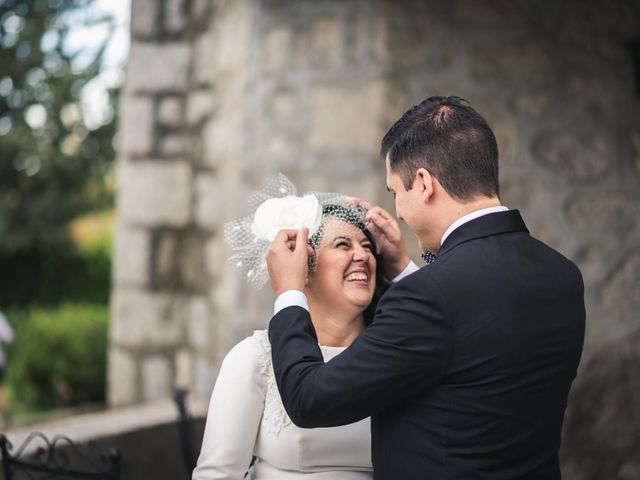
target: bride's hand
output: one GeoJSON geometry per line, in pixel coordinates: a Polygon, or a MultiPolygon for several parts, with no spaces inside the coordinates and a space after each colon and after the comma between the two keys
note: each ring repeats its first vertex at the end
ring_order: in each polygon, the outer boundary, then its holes
{"type": "Polygon", "coordinates": [[[376,242],[377,252],[383,259],[383,267],[385,276],[389,279],[393,279],[405,269],[409,263],[410,259],[398,223],[391,214],[379,206],[375,206],[362,199],[353,197],[349,199],[367,210],[365,218],[367,225],[367,229],[371,234],[376,242]]]}
{"type": "Polygon", "coordinates": [[[267,252],[266,259],[271,284],[277,296],[288,290],[296,290],[303,291],[308,273],[308,257],[314,254],[313,249],[307,244],[308,236],[308,229],[304,227],[301,231],[293,230],[281,230],[271,244],[267,252]]]}

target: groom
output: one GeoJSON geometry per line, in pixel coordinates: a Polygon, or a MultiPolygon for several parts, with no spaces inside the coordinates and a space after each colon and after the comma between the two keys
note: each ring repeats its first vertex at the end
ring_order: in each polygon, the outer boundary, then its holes
{"type": "Polygon", "coordinates": [[[530,235],[518,211],[499,205],[497,141],[484,118],[458,97],[430,97],[404,114],[383,138],[381,152],[386,164],[388,190],[394,195],[397,216],[412,228],[430,264],[419,269],[409,261],[396,222],[379,207],[371,209],[371,219],[392,285],[379,302],[372,325],[343,353],[324,365],[303,292],[307,270],[307,232],[281,231],[267,254],[271,282],[276,294],[276,312],[269,326],[274,371],[285,408],[294,423],[302,427],[324,427],[348,424],[371,415],[374,475],[377,480],[418,479],[560,479],[558,453],[567,395],[577,370],[583,344],[585,315],[582,277],[574,264],[530,235]]]}

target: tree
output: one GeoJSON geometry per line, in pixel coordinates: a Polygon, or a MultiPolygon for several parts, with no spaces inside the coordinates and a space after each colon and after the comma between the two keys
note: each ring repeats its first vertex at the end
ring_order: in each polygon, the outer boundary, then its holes
{"type": "MultiPolygon", "coordinates": [[[[114,159],[115,114],[100,124],[91,124],[83,107],[83,92],[100,71],[106,42],[92,51],[85,48],[72,49],[69,40],[72,27],[80,22],[94,24],[99,23],[113,29],[113,19],[90,14],[90,0],[0,0],[0,262],[3,272],[0,287],[0,302],[11,303],[33,300],[50,300],[51,294],[41,297],[33,285],[38,283],[38,275],[49,276],[54,285],[60,268],[73,253],[69,233],[69,222],[79,214],[113,205],[113,191],[110,180],[114,159]],[[19,293],[23,287],[31,291],[19,293]]],[[[117,89],[108,92],[113,112],[116,103],[117,89]]]]}

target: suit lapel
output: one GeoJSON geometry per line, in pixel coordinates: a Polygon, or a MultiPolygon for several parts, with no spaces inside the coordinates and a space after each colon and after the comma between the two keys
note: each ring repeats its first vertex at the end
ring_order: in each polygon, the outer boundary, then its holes
{"type": "Polygon", "coordinates": [[[518,210],[507,210],[509,211],[499,212],[488,214],[470,221],[462,225],[453,231],[445,241],[441,247],[438,256],[444,255],[458,245],[470,240],[511,232],[529,232],[518,210]]]}

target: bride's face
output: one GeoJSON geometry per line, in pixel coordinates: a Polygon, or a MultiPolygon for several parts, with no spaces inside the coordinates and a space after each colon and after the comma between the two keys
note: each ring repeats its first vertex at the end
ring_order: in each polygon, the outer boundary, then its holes
{"type": "Polygon", "coordinates": [[[323,233],[316,252],[316,266],[315,271],[309,274],[307,289],[311,297],[317,301],[332,304],[342,308],[345,303],[356,307],[362,311],[371,303],[374,294],[375,286],[376,259],[372,252],[372,244],[361,229],[355,226],[338,219],[329,217],[323,222],[323,233]]]}

